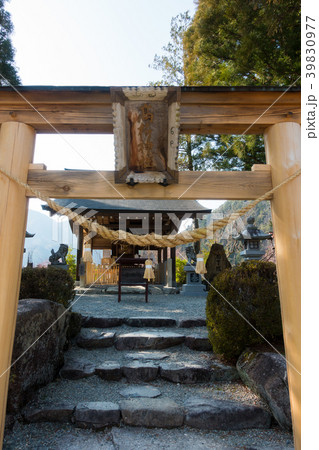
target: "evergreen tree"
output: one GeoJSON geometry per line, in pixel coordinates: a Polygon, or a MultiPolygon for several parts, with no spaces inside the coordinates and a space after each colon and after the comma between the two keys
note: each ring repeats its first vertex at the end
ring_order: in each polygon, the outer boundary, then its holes
{"type": "MultiPolygon", "coordinates": [[[[245,136],[213,135],[180,135],[179,152],[179,170],[250,170],[251,166],[256,163],[265,163],[265,158],[263,140],[262,136],[251,135],[245,136]]],[[[164,53],[163,56],[155,55],[153,63],[151,67],[163,72],[163,79],[149,84],[154,85],[181,85],[185,84],[185,74],[188,70],[184,66],[184,37],[191,24],[191,20],[188,11],[179,15],[171,19],[171,32],[170,30],[171,41],[162,49],[164,53]]]]}
{"type": "Polygon", "coordinates": [[[300,44],[301,39],[300,20],[300,0],[198,0],[198,7],[192,22],[184,34],[184,62],[186,83],[190,85],[289,85],[293,83],[300,84],[301,63],[300,58],[301,51],[300,44]]]}
{"type": "Polygon", "coordinates": [[[8,84],[5,80],[14,85],[20,84],[20,79],[17,72],[17,68],[15,66],[14,59],[15,51],[12,45],[11,41],[10,36],[13,31],[13,26],[9,12],[5,10],[5,4],[7,0],[0,0],[0,73],[5,79],[3,79],[0,75],[0,86],[4,86],[8,84]]]}

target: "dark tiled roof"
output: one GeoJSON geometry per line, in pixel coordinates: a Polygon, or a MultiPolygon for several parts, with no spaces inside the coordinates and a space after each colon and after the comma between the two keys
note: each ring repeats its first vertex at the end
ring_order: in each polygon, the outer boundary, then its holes
{"type": "MultiPolygon", "coordinates": [[[[103,200],[99,199],[55,199],[55,202],[62,206],[68,207],[72,209],[82,208],[100,211],[120,211],[149,212],[193,212],[210,214],[211,210],[201,205],[195,200],[134,200],[112,199],[103,200]]],[[[50,211],[50,209],[47,205],[43,205],[42,209],[50,211]]]]}

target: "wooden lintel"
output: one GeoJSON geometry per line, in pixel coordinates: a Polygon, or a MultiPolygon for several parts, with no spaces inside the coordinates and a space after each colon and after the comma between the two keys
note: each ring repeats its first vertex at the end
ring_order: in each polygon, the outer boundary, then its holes
{"type": "Polygon", "coordinates": [[[254,164],[251,169],[253,171],[267,171],[267,172],[271,171],[271,166],[268,164],[254,164]]]}
{"type": "MultiPolygon", "coordinates": [[[[230,171],[224,172],[179,172],[179,183],[164,187],[157,184],[138,184],[132,187],[125,184],[114,184],[114,171],[58,171],[30,170],[28,177],[28,184],[33,188],[38,190],[44,195],[52,198],[115,199],[209,199],[249,200],[255,199],[272,189],[271,172],[262,170],[249,172],[230,171]]],[[[28,196],[34,197],[29,191],[28,196]]]]}
{"type": "Polygon", "coordinates": [[[29,172],[31,170],[47,170],[47,166],[45,164],[39,163],[30,163],[28,168],[29,172]]]}
{"type": "MultiPolygon", "coordinates": [[[[181,95],[181,118],[180,123],[181,133],[192,134],[262,134],[267,127],[280,122],[300,122],[300,92],[285,92],[280,88],[275,88],[256,90],[231,87],[221,90],[210,88],[183,88],[181,95]]],[[[9,122],[20,122],[30,125],[39,133],[54,133],[58,131],[64,133],[92,133],[113,134],[113,120],[111,94],[107,88],[71,88],[20,87],[23,97],[14,91],[7,88],[0,88],[0,123],[9,122]]]]}

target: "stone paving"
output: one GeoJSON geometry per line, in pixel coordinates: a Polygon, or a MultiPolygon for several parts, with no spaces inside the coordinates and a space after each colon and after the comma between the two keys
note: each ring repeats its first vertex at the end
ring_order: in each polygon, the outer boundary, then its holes
{"type": "Polygon", "coordinates": [[[65,426],[71,424],[78,429],[91,430],[107,430],[113,427],[132,427],[170,429],[189,428],[202,430],[206,433],[218,430],[266,430],[271,427],[272,417],[265,404],[253,394],[248,394],[244,400],[231,392],[237,388],[247,390],[240,382],[236,368],[222,363],[213,354],[207,336],[204,313],[203,298],[198,298],[190,305],[191,298],[182,299],[177,295],[150,295],[150,304],[145,304],[141,295],[123,295],[123,304],[118,305],[114,295],[91,295],[79,298],[74,307],[83,317],[81,333],[77,336],[65,357],[65,363],[56,382],[40,389],[36,400],[27,405],[22,412],[23,422],[31,424],[52,423],[57,422],[65,426]],[[161,307],[156,309],[161,300],[161,307]]]}

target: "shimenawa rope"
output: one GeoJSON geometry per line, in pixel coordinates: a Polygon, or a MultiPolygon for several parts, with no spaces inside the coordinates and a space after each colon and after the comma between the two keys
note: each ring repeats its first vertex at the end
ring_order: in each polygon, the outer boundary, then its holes
{"type": "Polygon", "coordinates": [[[38,191],[9,173],[8,171],[0,167],[0,172],[8,178],[29,191],[37,198],[47,203],[49,207],[58,213],[66,216],[74,222],[80,225],[88,231],[94,232],[104,238],[113,242],[118,241],[125,241],[132,245],[137,245],[142,247],[152,245],[159,247],[171,247],[196,241],[206,238],[207,234],[215,232],[224,227],[228,224],[230,219],[235,220],[242,215],[249,211],[261,201],[269,199],[273,193],[289,182],[298,177],[301,173],[301,168],[274,188],[267,192],[263,195],[237,211],[223,218],[211,223],[205,228],[200,228],[189,231],[187,230],[174,235],[160,235],[153,233],[145,235],[136,235],[120,230],[111,230],[106,227],[84,217],[76,213],[69,208],[59,205],[48,197],[45,196],[38,191]]]}

